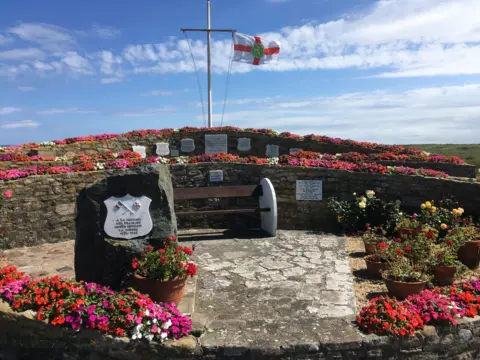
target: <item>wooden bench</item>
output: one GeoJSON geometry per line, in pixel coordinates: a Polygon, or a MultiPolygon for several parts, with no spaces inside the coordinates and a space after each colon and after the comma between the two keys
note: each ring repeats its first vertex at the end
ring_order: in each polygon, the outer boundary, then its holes
{"type": "Polygon", "coordinates": [[[174,200],[179,201],[218,198],[252,197],[258,200],[258,207],[252,208],[241,208],[233,209],[211,210],[183,211],[176,211],[176,216],[212,215],[239,214],[260,214],[261,222],[261,228],[272,236],[276,236],[277,222],[277,205],[275,191],[269,179],[262,179],[259,185],[221,186],[213,187],[179,188],[174,188],[174,200]]]}

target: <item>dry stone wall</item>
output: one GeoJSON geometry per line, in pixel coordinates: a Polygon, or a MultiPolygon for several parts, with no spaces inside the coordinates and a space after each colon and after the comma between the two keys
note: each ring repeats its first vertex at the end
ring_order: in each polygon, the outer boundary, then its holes
{"type": "MultiPolygon", "coordinates": [[[[445,196],[454,195],[468,213],[479,215],[480,201],[480,183],[473,183],[414,176],[394,175],[390,176],[364,173],[352,173],[344,171],[316,168],[284,167],[261,165],[217,163],[201,164],[175,165],[170,166],[174,187],[194,187],[251,184],[258,184],[262,178],[269,178],[275,187],[278,205],[278,226],[282,229],[313,229],[328,230],[333,226],[326,207],[326,199],[331,197],[348,198],[352,193],[373,189],[381,198],[393,200],[399,198],[406,210],[417,211],[420,203],[428,199],[440,199],[445,196]],[[296,199],[296,180],[323,180],[323,201],[300,201],[296,199]],[[209,170],[223,170],[223,182],[213,184],[209,182],[209,170]]],[[[14,195],[13,200],[6,201],[0,211],[0,239],[5,234],[1,247],[12,247],[29,246],[49,242],[57,242],[75,238],[75,200],[79,191],[89,184],[104,179],[110,174],[134,171],[133,169],[50,175],[34,176],[4,183],[0,182],[0,191],[10,190],[14,195]]],[[[188,217],[178,219],[179,229],[190,227],[231,227],[258,226],[258,221],[255,217],[231,216],[188,217]]],[[[251,199],[210,199],[175,203],[176,209],[220,209],[232,206],[243,206],[252,205],[251,199]]]]}

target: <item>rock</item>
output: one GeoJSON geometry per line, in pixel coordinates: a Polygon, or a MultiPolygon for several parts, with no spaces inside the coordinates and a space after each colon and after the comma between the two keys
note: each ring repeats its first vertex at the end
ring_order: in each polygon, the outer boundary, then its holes
{"type": "Polygon", "coordinates": [[[76,279],[97,283],[119,289],[127,282],[130,275],[131,262],[134,257],[138,257],[145,246],[161,247],[164,237],[177,234],[177,225],[173,207],[173,189],[170,174],[167,165],[157,164],[138,167],[124,173],[114,175],[107,173],[105,179],[96,182],[81,190],[77,198],[76,237],[75,246],[75,267],[76,279]],[[153,224],[153,228],[147,235],[128,240],[120,238],[111,238],[104,232],[104,226],[107,215],[107,209],[104,201],[113,196],[120,197],[128,194],[137,197],[145,196],[152,200],[149,209],[153,224]]]}

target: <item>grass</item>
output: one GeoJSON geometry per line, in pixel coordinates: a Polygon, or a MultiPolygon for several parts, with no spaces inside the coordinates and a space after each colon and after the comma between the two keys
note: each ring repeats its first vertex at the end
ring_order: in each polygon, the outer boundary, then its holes
{"type": "Polygon", "coordinates": [[[480,168],[480,144],[419,144],[415,145],[404,145],[407,147],[414,147],[431,153],[435,153],[441,155],[451,155],[460,157],[468,163],[474,165],[478,168],[480,168]]]}

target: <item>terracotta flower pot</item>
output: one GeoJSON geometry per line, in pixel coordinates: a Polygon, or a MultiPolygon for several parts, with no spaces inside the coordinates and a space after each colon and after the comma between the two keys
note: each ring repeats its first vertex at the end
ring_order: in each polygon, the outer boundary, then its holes
{"type": "Polygon", "coordinates": [[[375,262],[365,259],[366,264],[367,268],[367,273],[371,276],[377,278],[381,278],[381,272],[389,269],[389,264],[385,262],[375,262]]]}
{"type": "Polygon", "coordinates": [[[454,278],[456,271],[456,266],[433,266],[431,270],[434,276],[434,279],[438,282],[444,284],[452,284],[454,280],[454,278]]]}
{"type": "Polygon", "coordinates": [[[480,239],[479,239],[465,243],[459,250],[458,253],[458,257],[461,262],[470,268],[474,269],[478,267],[480,262],[480,239]]]}
{"type": "Polygon", "coordinates": [[[376,245],[378,244],[374,243],[369,243],[364,240],[365,252],[367,255],[371,255],[374,254],[376,245]]]}
{"type": "Polygon", "coordinates": [[[416,282],[402,282],[398,281],[390,280],[384,277],[382,277],[387,287],[389,295],[398,299],[404,299],[410,295],[417,294],[421,293],[424,289],[428,281],[416,282]]]}
{"type": "Polygon", "coordinates": [[[144,294],[148,294],[152,300],[158,303],[168,303],[172,302],[178,306],[183,296],[186,282],[186,278],[182,278],[168,281],[152,280],[145,278],[135,273],[133,279],[133,288],[144,294]]]}

